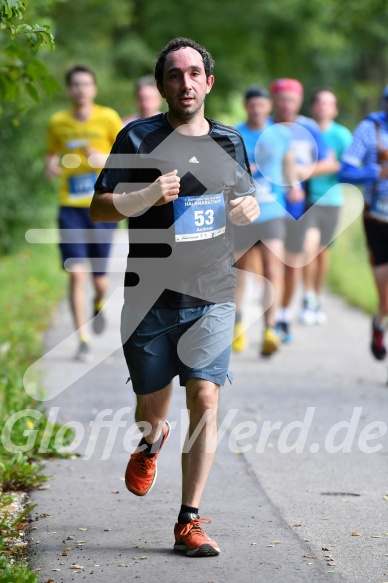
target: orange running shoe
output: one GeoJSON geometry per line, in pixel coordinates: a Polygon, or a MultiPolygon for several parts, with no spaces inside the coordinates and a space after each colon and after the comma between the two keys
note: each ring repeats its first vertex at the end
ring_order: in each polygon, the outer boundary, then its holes
{"type": "Polygon", "coordinates": [[[152,457],[148,456],[142,451],[135,451],[131,456],[126,469],[125,478],[126,487],[131,492],[138,496],[144,496],[150,491],[154,484],[157,476],[157,459],[159,454],[171,431],[171,427],[168,421],[166,420],[162,429],[163,437],[161,444],[158,451],[152,457]]]}
{"type": "Polygon", "coordinates": [[[174,530],[175,539],[174,550],[177,551],[186,551],[186,556],[196,557],[215,556],[220,554],[220,550],[216,542],[209,537],[203,530],[200,523],[208,524],[212,521],[208,518],[202,518],[197,517],[187,524],[182,524],[176,523],[174,530]]]}

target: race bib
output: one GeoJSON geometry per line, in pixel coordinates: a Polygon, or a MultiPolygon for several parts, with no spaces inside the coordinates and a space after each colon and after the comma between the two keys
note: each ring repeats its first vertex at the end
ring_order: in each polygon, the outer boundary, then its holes
{"type": "Polygon", "coordinates": [[[272,187],[271,183],[267,180],[263,178],[255,178],[255,197],[256,201],[260,204],[266,203],[275,201],[272,193],[272,187]]]}
{"type": "Polygon", "coordinates": [[[173,201],[174,214],[175,242],[196,241],[216,237],[224,233],[226,228],[226,212],[223,192],[216,194],[206,194],[199,196],[190,196],[180,197],[173,201]]]}
{"type": "Polygon", "coordinates": [[[72,199],[88,198],[92,196],[94,192],[94,185],[96,181],[97,177],[97,173],[89,173],[85,174],[82,174],[70,176],[68,180],[69,192],[69,198],[72,199]]]}

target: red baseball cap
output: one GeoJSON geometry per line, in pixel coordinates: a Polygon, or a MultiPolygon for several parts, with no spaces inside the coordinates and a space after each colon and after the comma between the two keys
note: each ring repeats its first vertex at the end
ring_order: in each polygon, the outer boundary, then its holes
{"type": "Polygon", "coordinates": [[[302,84],[298,80],[290,78],[281,78],[276,80],[271,84],[270,89],[273,94],[283,91],[287,91],[301,95],[303,95],[304,91],[302,84]]]}

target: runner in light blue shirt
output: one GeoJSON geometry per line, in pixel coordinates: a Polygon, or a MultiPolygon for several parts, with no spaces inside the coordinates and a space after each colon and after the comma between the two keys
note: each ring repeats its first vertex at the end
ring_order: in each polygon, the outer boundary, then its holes
{"type": "MultiPolygon", "coordinates": [[[[299,317],[301,322],[308,325],[317,324],[323,324],[327,318],[322,306],[320,296],[329,265],[329,246],[332,241],[337,223],[339,218],[340,208],[344,201],[342,187],[339,183],[337,172],[312,178],[308,183],[308,203],[309,210],[307,222],[304,248],[306,256],[306,264],[303,269],[304,295],[302,309],[299,317]]],[[[333,121],[339,114],[337,98],[333,91],[327,88],[321,88],[314,91],[310,100],[311,114],[318,124],[321,131],[324,142],[339,163],[344,152],[351,142],[352,138],[351,133],[347,128],[333,121]]]]}
{"type": "MultiPolygon", "coordinates": [[[[307,191],[307,185],[306,181],[313,177],[338,171],[339,166],[334,157],[330,157],[318,126],[313,120],[299,115],[299,111],[302,105],[304,92],[302,84],[296,79],[281,78],[273,82],[271,86],[274,102],[274,123],[282,123],[291,130],[293,135],[291,146],[298,170],[298,177],[305,191],[307,191]]],[[[286,219],[287,231],[285,240],[286,258],[284,277],[283,296],[277,318],[278,322],[278,329],[284,342],[290,342],[292,338],[290,326],[292,316],[291,305],[301,272],[300,268],[303,263],[303,257],[302,253],[306,226],[305,207],[306,194],[299,198],[291,195],[287,207],[289,214],[286,219]],[[294,221],[292,217],[299,219],[294,221]]]]}
{"type": "MultiPolygon", "coordinates": [[[[286,191],[282,174],[286,175],[288,184],[295,183],[297,176],[292,154],[290,149],[292,134],[286,126],[269,124],[268,118],[272,105],[268,91],[259,87],[253,87],[246,92],[244,102],[247,113],[247,121],[236,127],[243,137],[256,187],[256,198],[260,207],[260,218],[254,223],[242,229],[234,228],[236,254],[238,258],[237,266],[242,270],[249,270],[253,260],[257,255],[258,245],[261,251],[264,275],[272,284],[275,291],[275,300],[265,312],[265,325],[261,350],[262,356],[269,356],[279,348],[279,338],[275,331],[277,303],[281,296],[282,276],[284,252],[286,191]],[[252,236],[258,244],[249,249],[252,236]]],[[[236,321],[234,338],[232,346],[235,352],[240,352],[245,348],[246,340],[242,318],[242,311],[245,276],[244,271],[240,271],[237,279],[236,300],[236,321]]],[[[268,289],[264,299],[266,305],[270,290],[268,289]]]]}

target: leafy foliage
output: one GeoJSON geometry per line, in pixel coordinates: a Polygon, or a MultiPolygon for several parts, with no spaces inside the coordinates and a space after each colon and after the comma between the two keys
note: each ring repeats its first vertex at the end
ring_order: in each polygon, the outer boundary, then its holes
{"type": "MultiPolygon", "coordinates": [[[[39,91],[41,87],[49,96],[58,88],[58,84],[45,65],[36,55],[41,48],[45,46],[52,50],[54,46],[54,40],[48,24],[44,23],[40,24],[34,23],[22,22],[27,15],[27,2],[23,0],[0,0],[0,103],[1,107],[0,115],[12,116],[25,110],[31,100],[36,103],[40,102],[39,91]]],[[[39,1],[36,10],[43,3],[39,1]]]]}

